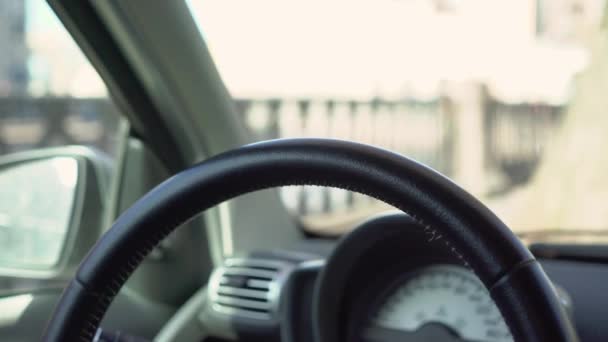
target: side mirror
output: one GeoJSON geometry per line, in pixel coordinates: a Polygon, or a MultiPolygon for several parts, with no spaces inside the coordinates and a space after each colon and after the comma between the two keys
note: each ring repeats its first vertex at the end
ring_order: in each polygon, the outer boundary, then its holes
{"type": "Polygon", "coordinates": [[[0,157],[0,276],[38,278],[58,278],[68,275],[75,268],[98,237],[102,228],[111,166],[107,158],[91,149],[80,147],[63,147],[24,152],[0,157]]]}

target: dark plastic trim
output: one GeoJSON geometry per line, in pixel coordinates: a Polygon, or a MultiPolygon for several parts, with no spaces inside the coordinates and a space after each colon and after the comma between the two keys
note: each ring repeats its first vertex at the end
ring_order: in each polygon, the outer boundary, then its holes
{"type": "Polygon", "coordinates": [[[598,244],[599,245],[564,243],[534,243],[529,247],[531,251],[537,258],[542,259],[567,260],[598,263],[608,263],[608,245],[598,244]]]}

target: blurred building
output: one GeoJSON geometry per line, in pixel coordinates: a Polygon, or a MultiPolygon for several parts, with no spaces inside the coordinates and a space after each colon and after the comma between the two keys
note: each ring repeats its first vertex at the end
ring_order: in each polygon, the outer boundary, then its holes
{"type": "Polygon", "coordinates": [[[25,16],[25,1],[14,1],[2,0],[0,3],[0,45],[2,52],[0,56],[0,96],[13,95],[24,95],[27,91],[29,77],[27,68],[28,52],[26,41],[25,16]]]}
{"type": "Polygon", "coordinates": [[[597,27],[600,23],[604,12],[605,0],[537,0],[537,34],[539,38],[548,40],[556,43],[577,44],[586,44],[590,38],[590,34],[597,31],[597,27]]]}

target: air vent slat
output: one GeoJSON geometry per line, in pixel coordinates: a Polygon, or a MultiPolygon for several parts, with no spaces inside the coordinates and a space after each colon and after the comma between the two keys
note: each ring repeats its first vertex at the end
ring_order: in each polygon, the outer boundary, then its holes
{"type": "Polygon", "coordinates": [[[271,282],[269,281],[253,279],[249,279],[251,280],[248,280],[246,285],[250,288],[263,289],[269,289],[270,287],[271,282]]]}
{"type": "Polygon", "coordinates": [[[236,288],[223,286],[218,289],[218,294],[223,295],[232,295],[245,298],[251,298],[269,300],[268,295],[268,291],[252,290],[248,289],[236,288]]]}
{"type": "Polygon", "coordinates": [[[256,277],[260,278],[271,279],[276,276],[277,272],[263,270],[253,269],[241,267],[231,267],[224,270],[224,275],[247,276],[256,277]]]}
{"type": "Polygon", "coordinates": [[[262,260],[256,259],[258,260],[248,259],[231,259],[226,262],[226,267],[238,267],[240,266],[249,268],[260,269],[265,270],[278,271],[285,266],[283,262],[279,261],[271,260],[262,260]]]}
{"type": "Polygon", "coordinates": [[[281,287],[286,279],[287,275],[293,267],[290,263],[275,260],[255,259],[228,259],[223,267],[218,268],[214,273],[209,283],[210,300],[215,311],[232,316],[236,315],[265,320],[272,319],[278,310],[281,287]]]}
{"type": "Polygon", "coordinates": [[[243,299],[232,297],[228,297],[219,295],[216,301],[219,304],[223,304],[241,308],[244,309],[253,308],[251,309],[266,310],[270,310],[271,304],[267,302],[263,302],[243,299]]]}

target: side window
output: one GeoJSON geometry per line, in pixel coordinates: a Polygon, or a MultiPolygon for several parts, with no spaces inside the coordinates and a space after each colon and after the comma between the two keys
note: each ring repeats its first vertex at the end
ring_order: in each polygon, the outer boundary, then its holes
{"type": "MultiPolygon", "coordinates": [[[[24,1],[0,1],[0,79],[0,158],[12,153],[58,146],[77,145],[94,148],[108,156],[110,161],[116,157],[118,135],[121,118],[113,102],[109,99],[107,90],[99,76],[67,32],[45,0],[28,0],[24,1]]],[[[39,250],[43,247],[48,248],[59,242],[46,240],[41,246],[41,237],[45,228],[35,225],[28,234],[23,234],[23,227],[0,224],[0,261],[18,257],[14,248],[16,240],[22,250],[39,250]]],[[[29,288],[37,286],[34,282],[24,279],[0,278],[0,291],[21,288],[29,288]]],[[[2,200],[12,202],[14,196],[6,193],[2,200]]],[[[12,208],[8,203],[2,208],[12,208]]],[[[46,188],[44,192],[53,191],[46,188]]]]}
{"type": "Polygon", "coordinates": [[[0,1],[0,48],[2,52],[0,59],[0,155],[27,150],[54,146],[71,145],[84,145],[93,147],[105,152],[111,156],[115,155],[116,140],[115,136],[120,118],[114,104],[109,100],[106,89],[100,78],[44,0],[30,0],[26,1],[0,1]]]}

